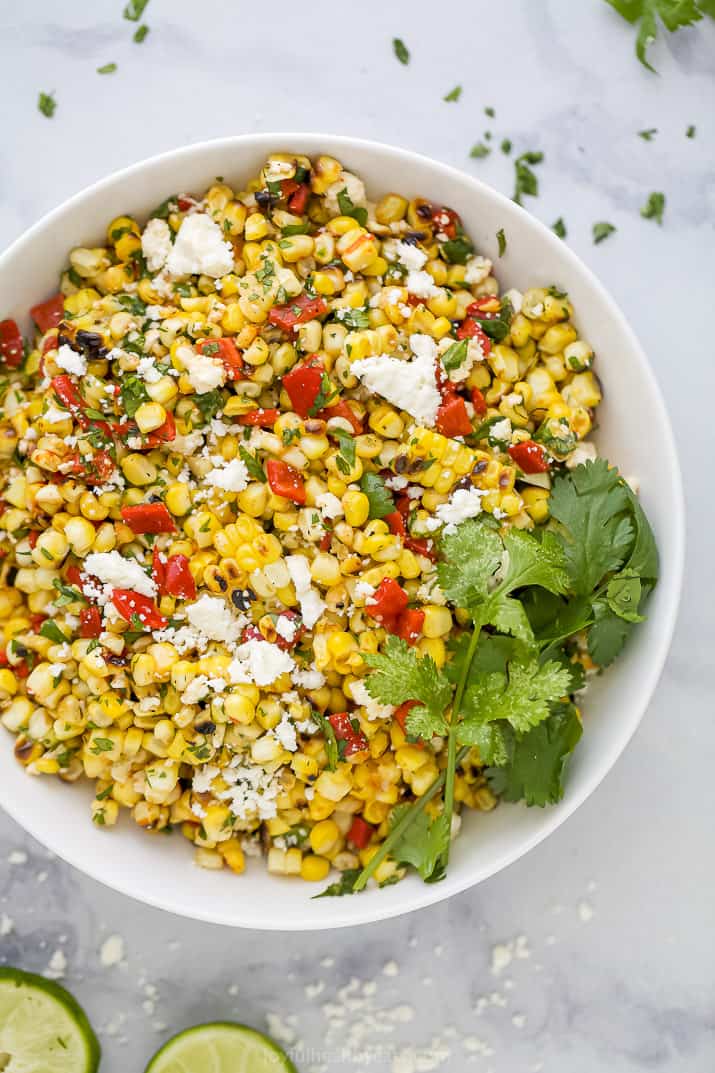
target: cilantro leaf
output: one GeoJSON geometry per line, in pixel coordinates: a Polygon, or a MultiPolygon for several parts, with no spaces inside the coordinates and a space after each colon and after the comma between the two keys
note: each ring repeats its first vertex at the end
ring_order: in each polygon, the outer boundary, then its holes
{"type": "Polygon", "coordinates": [[[506,674],[499,672],[481,674],[474,677],[465,693],[463,707],[464,718],[457,728],[458,743],[466,745],[476,744],[475,736],[485,724],[504,719],[516,732],[525,732],[548,717],[551,704],[569,693],[571,686],[571,672],[556,661],[547,661],[541,665],[536,658],[509,661],[506,674]]]}
{"type": "Polygon", "coordinates": [[[400,38],[393,38],[392,45],[393,43],[393,50],[396,57],[401,64],[406,65],[409,63],[410,55],[408,48],[400,38]]]}
{"type": "Polygon", "coordinates": [[[487,777],[493,791],[507,801],[524,800],[528,806],[537,805],[541,807],[558,802],[563,796],[563,774],[569,757],[580,739],[582,732],[581,722],[574,704],[558,704],[546,719],[514,742],[509,760],[505,766],[493,767],[487,771],[487,777]]]}
{"type": "Polygon", "coordinates": [[[131,375],[124,378],[121,384],[121,394],[122,406],[128,417],[132,419],[141,405],[149,400],[149,398],[144,381],[135,375],[131,375]]]}
{"type": "Polygon", "coordinates": [[[333,727],[328,718],[320,712],[316,710],[311,710],[311,717],[318,726],[325,739],[325,746],[328,770],[335,771],[340,759],[340,751],[333,727]]]}
{"type": "Polygon", "coordinates": [[[538,196],[538,179],[531,166],[542,162],[544,157],[543,152],[533,151],[522,153],[514,162],[515,172],[515,190],[512,199],[521,206],[523,195],[538,196]]]}
{"type": "Polygon", "coordinates": [[[643,616],[638,613],[638,609],[642,595],[642,587],[640,578],[636,571],[628,568],[611,577],[606,590],[606,601],[611,612],[626,621],[634,623],[643,621],[643,616]]]}
{"type": "Polygon", "coordinates": [[[615,226],[609,222],[605,221],[593,223],[592,231],[594,244],[599,244],[606,239],[617,230],[615,226]]]}
{"type": "Polygon", "coordinates": [[[605,574],[619,569],[626,559],[634,537],[634,528],[627,511],[630,502],[625,483],[603,458],[580,464],[567,475],[561,475],[555,480],[550,499],[551,516],[562,526],[556,533],[563,545],[573,591],[581,595],[589,595],[595,590],[605,574]]]}
{"type": "Polygon", "coordinates": [[[457,85],[448,93],[442,98],[446,102],[454,102],[458,101],[461,95],[462,91],[462,85],[457,85]]]}
{"type": "Polygon", "coordinates": [[[223,396],[219,389],[214,389],[210,391],[192,396],[192,401],[202,414],[205,423],[207,423],[222,409],[223,403],[223,396]]]}
{"type": "Polygon", "coordinates": [[[666,199],[662,192],[652,192],[649,196],[647,201],[640,211],[641,216],[646,219],[655,219],[658,224],[662,226],[666,199]]]}
{"type": "Polygon", "coordinates": [[[312,896],[316,898],[342,896],[354,893],[353,888],[355,882],[361,871],[360,867],[343,871],[338,880],[328,886],[319,894],[312,896]]]}
{"type": "Polygon", "coordinates": [[[441,361],[443,366],[446,371],[450,371],[462,365],[467,356],[468,346],[468,340],[465,339],[452,343],[446,351],[441,356],[441,361]]]}
{"type": "Polygon", "coordinates": [[[535,585],[557,594],[566,592],[569,586],[569,578],[564,553],[557,539],[549,532],[544,532],[541,541],[529,533],[518,529],[510,529],[503,540],[508,556],[507,570],[498,591],[511,592],[518,588],[535,585]]]}
{"type": "Polygon", "coordinates": [[[55,97],[54,92],[48,94],[44,92],[40,92],[38,96],[38,109],[45,117],[50,118],[54,115],[57,104],[55,97]]]}
{"type": "Polygon", "coordinates": [[[499,256],[502,257],[506,251],[507,245],[507,241],[503,227],[497,231],[496,235],[498,243],[498,248],[499,256]]]}
{"type": "Polygon", "coordinates": [[[567,237],[567,230],[566,225],[562,217],[559,217],[552,225],[552,230],[559,238],[564,239],[567,237]]]}
{"type": "Polygon", "coordinates": [[[111,62],[97,68],[97,73],[104,75],[114,73],[118,69],[116,63],[111,62]]]}
{"type": "Polygon", "coordinates": [[[251,454],[243,445],[239,445],[239,457],[245,464],[249,477],[262,483],[266,483],[267,479],[264,469],[262,465],[255,455],[251,454]]]}
{"type": "Polygon", "coordinates": [[[342,428],[330,429],[331,434],[338,440],[339,448],[339,453],[336,458],[336,464],[340,472],[344,475],[349,474],[355,465],[356,457],[356,448],[355,439],[353,435],[342,428]]]}
{"type": "Polygon", "coordinates": [[[415,700],[421,703],[411,709],[407,718],[407,729],[411,736],[429,739],[437,734],[446,734],[448,727],[443,713],[451,701],[452,686],[444,673],[438,669],[431,657],[418,657],[414,649],[401,638],[391,634],[387,639],[382,653],[364,655],[365,661],[373,670],[364,682],[371,696],[382,703],[398,705],[410,700],[415,700]]]}
{"type": "Polygon", "coordinates": [[[129,0],[124,9],[123,13],[123,17],[130,21],[138,22],[149,2],[149,0],[129,0]]]}
{"type": "Polygon", "coordinates": [[[712,14],[708,9],[713,0],[606,0],[617,12],[631,24],[639,23],[636,41],[636,54],[640,62],[651,71],[655,71],[647,57],[647,50],[657,37],[659,18],[671,33],[682,27],[689,26],[701,20],[704,12],[712,14]]]}
{"type": "Polygon", "coordinates": [[[348,193],[347,186],[337,193],[338,204],[342,215],[354,218],[362,227],[366,226],[368,213],[366,208],[354,205],[348,193]]]}
{"type": "Polygon", "coordinates": [[[457,527],[456,531],[442,537],[440,541],[441,558],[437,568],[440,587],[449,601],[456,606],[471,610],[486,599],[489,583],[501,562],[503,551],[502,541],[496,531],[478,520],[468,519],[457,527]]]}
{"type": "Polygon", "coordinates": [[[383,518],[395,511],[395,504],[391,493],[385,484],[384,480],[379,474],[366,472],[360,479],[360,489],[367,496],[369,503],[369,519],[383,518]]]}
{"type": "Polygon", "coordinates": [[[491,152],[491,148],[482,142],[479,142],[474,145],[470,151],[470,157],[476,159],[481,159],[487,157],[491,152]]]}
{"type": "MultiPolygon", "coordinates": [[[[400,863],[412,865],[426,882],[436,882],[443,878],[444,870],[437,864],[449,841],[450,835],[448,817],[442,812],[432,820],[425,812],[420,812],[398,838],[391,851],[391,856],[400,863]]],[[[393,809],[390,819],[390,831],[393,831],[411,808],[411,804],[402,804],[393,809]]]]}
{"type": "Polygon", "coordinates": [[[596,601],[593,606],[595,620],[588,633],[588,650],[593,660],[601,667],[606,667],[617,657],[623,648],[632,628],[633,624],[625,620],[611,611],[605,601],[596,601]]]}
{"type": "Polygon", "coordinates": [[[40,628],[40,635],[59,644],[68,643],[69,640],[54,621],[50,619],[46,619],[42,624],[40,628]]]}

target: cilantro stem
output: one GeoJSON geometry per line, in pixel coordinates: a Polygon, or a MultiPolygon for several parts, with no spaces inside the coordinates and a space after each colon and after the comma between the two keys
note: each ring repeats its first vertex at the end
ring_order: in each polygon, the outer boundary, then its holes
{"type": "MultiPolygon", "coordinates": [[[[471,638],[453,700],[451,717],[448,738],[448,751],[445,784],[444,812],[448,818],[451,833],[451,821],[454,804],[454,795],[457,761],[457,730],[459,723],[459,714],[461,705],[481,631],[481,623],[476,622],[471,638]]],[[[445,870],[449,859],[451,843],[451,836],[447,843],[442,859],[442,865],[445,870]]]]}
{"type": "MultiPolygon", "coordinates": [[[[352,892],[356,893],[362,890],[384,859],[388,856],[390,851],[427,805],[441,790],[444,785],[447,772],[443,771],[434,781],[422,796],[412,804],[410,809],[393,829],[375,854],[361,871],[352,888],[352,892]]],[[[455,766],[469,751],[469,747],[463,747],[455,757],[455,766]]]]}

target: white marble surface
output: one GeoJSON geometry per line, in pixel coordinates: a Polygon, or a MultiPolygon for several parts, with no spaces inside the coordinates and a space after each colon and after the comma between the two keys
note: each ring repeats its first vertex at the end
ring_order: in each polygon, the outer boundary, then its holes
{"type": "Polygon", "coordinates": [[[715,25],[682,34],[654,50],[659,78],[638,67],[628,29],[601,0],[444,0],[439,6],[411,0],[352,7],[316,0],[309,4],[152,0],[145,15],[152,33],[141,47],[131,43],[132,25],[121,19],[122,0],[17,5],[0,2],[0,80],[4,117],[0,156],[0,242],[3,246],[48,209],[92,180],[144,156],[193,140],[252,130],[322,129],[368,136],[414,148],[464,168],[510,192],[512,164],[497,151],[487,161],[469,161],[468,150],[488,126],[521,149],[542,148],[541,197],[528,206],[548,223],[563,214],[571,243],[618,297],[649,353],[668,401],[684,468],[689,512],[689,566],[677,634],[663,679],[641,729],[609,778],[568,824],[526,858],[472,892],[407,918],[353,931],[291,936],[241,933],[175,919],[108,892],[48,855],[7,818],[0,818],[0,912],[13,920],[13,930],[0,938],[0,960],[42,971],[57,948],[67,956],[66,981],[86,1006],[105,1044],[104,1073],[135,1073],[169,1032],[207,1018],[237,1017],[261,1028],[268,1013],[296,1019],[300,1073],[323,1066],[331,1073],[360,1069],[359,1048],[340,1052],[349,1030],[327,1031],[326,1003],[344,1004],[336,992],[353,978],[368,984],[360,1010],[346,1011],[347,1024],[372,1020],[370,1069],[383,1073],[420,1069],[563,1073],[705,1073],[715,1065],[715,921],[713,844],[715,732],[709,675],[714,627],[711,566],[715,255],[715,25]],[[494,977],[489,968],[493,944],[524,934],[532,952],[494,977]],[[664,228],[640,219],[637,211],[652,188],[667,192],[664,228]],[[126,963],[108,970],[100,965],[99,945],[115,932],[125,939],[126,963]],[[415,1066],[401,1051],[428,1048],[436,1036],[453,1052],[451,1058],[415,1066]],[[591,223],[605,219],[617,224],[619,233],[597,248],[590,244],[591,223]],[[59,108],[50,122],[35,110],[38,90],[56,90],[59,108]],[[398,65],[389,47],[392,36],[403,36],[413,53],[409,68],[398,65]],[[465,89],[457,105],[440,100],[459,81],[465,89]],[[118,73],[100,78],[95,67],[117,61],[118,73]],[[659,127],[655,141],[646,144],[634,132],[659,127]],[[383,966],[394,959],[398,975],[383,975],[383,966]],[[18,849],[28,854],[26,863],[9,863],[18,849]],[[698,125],[695,141],[683,136],[689,123],[698,125]],[[482,115],[487,104],[498,110],[494,122],[482,115]]]}

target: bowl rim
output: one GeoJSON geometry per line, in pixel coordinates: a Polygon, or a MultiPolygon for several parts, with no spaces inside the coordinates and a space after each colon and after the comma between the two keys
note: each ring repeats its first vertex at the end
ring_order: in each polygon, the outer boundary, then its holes
{"type": "MultiPolygon", "coordinates": [[[[204,922],[267,931],[323,930],[373,923],[427,907],[477,885],[519,860],[562,825],[601,784],[629,743],[644,716],[659,681],[672,640],[682,592],[685,556],[685,502],[681,469],[673,431],[661,389],[644,350],[623,311],[592,269],[541,221],[484,181],[426,154],[375,140],[326,132],[280,131],[225,136],[196,142],[163,151],[105,175],[50,209],[0,253],[0,271],[73,207],[146,169],[171,159],[179,168],[183,160],[209,150],[266,147],[270,152],[277,144],[299,146],[303,143],[325,143],[348,152],[356,148],[392,159],[395,164],[415,164],[438,169],[451,179],[469,185],[510,214],[516,214],[542,241],[555,247],[565,262],[565,271],[574,268],[605,305],[630,346],[641,377],[648,381],[670,464],[669,478],[676,510],[672,522],[669,578],[658,632],[653,639],[648,670],[642,676],[641,701],[623,721],[608,750],[603,750],[593,773],[544,814],[544,822],[515,847],[493,858],[488,865],[458,877],[454,871],[438,884],[410,885],[403,904],[392,905],[378,898],[348,899],[349,907],[340,899],[329,923],[320,925],[308,920],[275,924],[267,914],[263,924],[244,923],[221,912],[175,906],[169,897],[139,895],[129,882],[103,876],[101,867],[80,858],[73,848],[55,845],[51,831],[4,799],[0,804],[4,811],[35,839],[74,868],[98,882],[145,905],[204,922]]],[[[306,154],[320,150],[308,147],[306,154]]]]}

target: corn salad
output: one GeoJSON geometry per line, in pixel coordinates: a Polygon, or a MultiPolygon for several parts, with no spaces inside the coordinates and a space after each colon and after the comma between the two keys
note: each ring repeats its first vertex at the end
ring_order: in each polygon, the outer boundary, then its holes
{"type": "MultiPolygon", "coordinates": [[[[242,873],[248,856],[264,854],[270,873],[313,881],[366,864],[384,840],[391,808],[423,794],[444,766],[444,742],[407,740],[404,711],[374,701],[365,688],[366,657],[395,632],[441,667],[463,619],[445,600],[436,581],[434,537],[454,523],[485,511],[505,527],[531,528],[549,516],[550,472],[595,454],[587,438],[601,397],[590,345],[579,337],[568,296],[546,286],[501,294],[491,261],[476,252],[453,209],[393,192],[371,202],[360,179],[333,158],[274,153],[243,190],[218,180],[202,196],[172,195],[144,223],[125,215],[110,221],[104,241],[71,250],[58,294],[32,309],[36,335],[27,343],[12,319],[0,323],[2,368],[1,463],[1,720],[27,773],[93,781],[93,823],[109,829],[125,809],[147,832],[178,828],[194,845],[198,865],[242,873]]],[[[489,811],[497,804],[474,753],[457,773],[455,797],[460,806],[489,811]]],[[[381,884],[401,874],[388,856],[374,875],[381,884]]]]}

